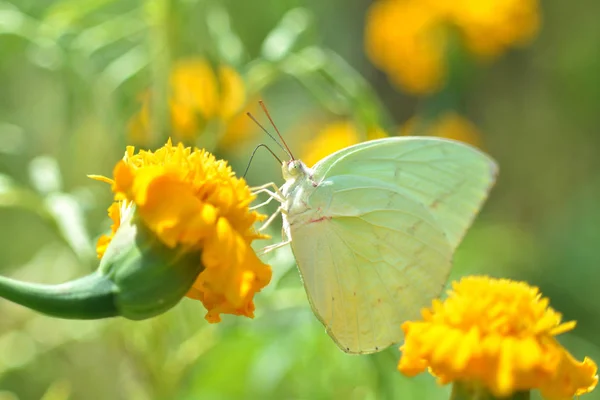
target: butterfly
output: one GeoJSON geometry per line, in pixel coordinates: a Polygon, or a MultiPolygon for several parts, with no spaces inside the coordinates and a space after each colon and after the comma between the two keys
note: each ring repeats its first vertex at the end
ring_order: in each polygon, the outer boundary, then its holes
{"type": "Polygon", "coordinates": [[[330,154],[310,168],[301,161],[293,158],[282,163],[282,171],[285,182],[281,188],[269,183],[256,189],[268,192],[281,203],[284,242],[264,249],[268,251],[290,243],[312,309],[336,344],[347,353],[362,354],[376,352],[402,340],[401,323],[418,316],[420,310],[441,293],[451,270],[453,254],[484,202],[496,178],[498,167],[492,158],[472,146],[455,141],[431,137],[390,137],[360,143],[330,154]]]}

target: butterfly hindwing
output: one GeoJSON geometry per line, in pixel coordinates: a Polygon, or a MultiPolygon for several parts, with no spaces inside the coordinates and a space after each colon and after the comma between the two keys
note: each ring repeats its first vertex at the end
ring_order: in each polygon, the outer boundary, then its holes
{"type": "Polygon", "coordinates": [[[291,225],[292,246],[313,310],[326,327],[329,334],[344,351],[354,353],[372,353],[399,341],[402,335],[400,326],[403,321],[417,316],[419,310],[441,291],[450,269],[452,251],[442,230],[437,226],[425,207],[383,181],[351,175],[330,177],[327,184],[331,190],[326,197],[309,197],[308,201],[311,208],[327,207],[328,218],[311,223],[291,225]]]}

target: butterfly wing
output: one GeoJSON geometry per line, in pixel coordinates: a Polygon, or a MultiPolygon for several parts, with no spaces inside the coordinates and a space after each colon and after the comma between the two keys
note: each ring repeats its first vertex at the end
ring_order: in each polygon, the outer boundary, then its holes
{"type": "MultiPolygon", "coordinates": [[[[401,322],[416,316],[420,309],[441,291],[450,269],[452,251],[443,232],[437,225],[425,207],[381,181],[361,177],[337,176],[327,181],[332,189],[329,206],[333,214],[331,218],[320,219],[315,215],[314,222],[291,225],[292,248],[313,310],[341,349],[350,353],[373,353],[399,341],[402,337],[401,322]]],[[[317,205],[313,197],[311,205],[317,205]]]]}
{"type": "Polygon", "coordinates": [[[445,232],[449,241],[453,248],[457,247],[482,205],[495,181],[498,169],[496,163],[487,155],[471,146],[455,141],[429,137],[395,137],[366,142],[346,148],[330,155],[315,165],[315,180],[338,175],[347,175],[369,177],[395,184],[399,190],[424,205],[430,212],[445,232]]]}
{"type": "Polygon", "coordinates": [[[353,353],[367,353],[377,351],[401,339],[400,323],[417,315],[419,310],[440,293],[450,271],[452,254],[478,211],[495,179],[496,165],[488,156],[469,146],[453,141],[431,138],[405,138],[376,140],[349,147],[327,157],[315,165],[313,179],[319,186],[304,198],[294,200],[306,203],[315,215],[314,222],[290,224],[292,247],[313,309],[337,344],[345,351],[353,353]]]}

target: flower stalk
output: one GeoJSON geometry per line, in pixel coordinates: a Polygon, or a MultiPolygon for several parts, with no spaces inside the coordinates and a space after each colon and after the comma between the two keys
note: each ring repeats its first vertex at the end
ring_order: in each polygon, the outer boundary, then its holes
{"type": "Polygon", "coordinates": [[[89,275],[72,281],[57,285],[28,283],[0,276],[0,296],[8,300],[44,314],[55,317],[67,319],[100,319],[118,316],[118,311],[115,301],[115,295],[118,290],[116,286],[105,276],[96,271],[89,275]]]}
{"type": "Polygon", "coordinates": [[[98,319],[121,316],[135,321],[150,318],[165,312],[174,306],[184,297],[203,269],[198,251],[189,252],[169,248],[156,239],[142,224],[135,223],[131,212],[115,234],[100,264],[98,270],[84,277],[61,284],[36,284],[0,277],[0,296],[31,309],[57,318],[74,319],[98,319]]]}

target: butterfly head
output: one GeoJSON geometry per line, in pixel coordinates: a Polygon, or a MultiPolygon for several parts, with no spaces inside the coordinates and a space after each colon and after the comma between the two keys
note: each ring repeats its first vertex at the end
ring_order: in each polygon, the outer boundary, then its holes
{"type": "Polygon", "coordinates": [[[310,169],[302,161],[298,160],[292,160],[288,161],[284,161],[282,164],[282,173],[285,180],[296,179],[301,176],[305,176],[310,175],[310,169]]]}

